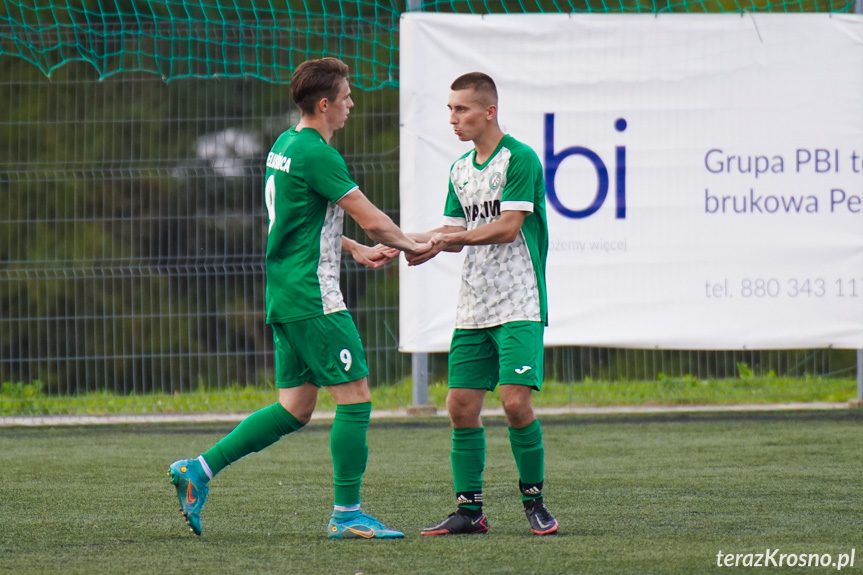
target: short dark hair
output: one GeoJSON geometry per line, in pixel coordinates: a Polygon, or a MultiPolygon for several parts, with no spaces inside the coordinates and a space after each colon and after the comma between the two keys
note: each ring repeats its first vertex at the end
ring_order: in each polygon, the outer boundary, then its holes
{"type": "Polygon", "coordinates": [[[290,87],[292,99],[303,114],[314,115],[317,103],[324,98],[331,100],[336,99],[343,80],[349,79],[349,67],[337,58],[324,58],[308,60],[300,64],[293,73],[290,87]]]}
{"type": "Polygon", "coordinates": [[[451,90],[456,91],[471,89],[478,93],[479,97],[487,104],[497,105],[498,99],[498,95],[495,83],[491,77],[481,72],[472,72],[463,75],[454,80],[451,86],[451,90]]]}

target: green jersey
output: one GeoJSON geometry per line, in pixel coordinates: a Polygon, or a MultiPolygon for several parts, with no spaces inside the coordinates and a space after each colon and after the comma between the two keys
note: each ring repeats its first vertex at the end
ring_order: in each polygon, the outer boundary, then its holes
{"type": "Polygon", "coordinates": [[[335,149],[326,143],[316,130],[309,128],[297,131],[292,127],[276,140],[267,158],[265,196],[269,222],[266,256],[266,295],[267,323],[287,323],[332,313],[346,309],[339,285],[342,234],[344,211],[335,203],[358,188],[349,173],[345,161],[335,149]]]}
{"type": "Polygon", "coordinates": [[[548,246],[548,236],[545,206],[545,189],[541,164],[534,150],[506,134],[488,160],[480,165],[475,162],[476,151],[472,150],[457,160],[450,169],[449,191],[444,212],[444,225],[464,227],[471,230],[499,219],[503,210],[529,212],[516,239],[512,243],[472,246],[466,246],[456,318],[456,328],[474,329],[491,327],[514,321],[537,321],[547,325],[547,305],[545,271],[548,246]]]}

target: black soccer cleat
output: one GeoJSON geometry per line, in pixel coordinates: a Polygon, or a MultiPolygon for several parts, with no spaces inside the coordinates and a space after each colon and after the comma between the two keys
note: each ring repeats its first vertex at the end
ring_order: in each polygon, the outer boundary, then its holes
{"type": "Polygon", "coordinates": [[[559,525],[558,520],[552,516],[544,504],[542,497],[524,502],[525,512],[532,530],[535,535],[549,535],[557,532],[559,525]]]}
{"type": "Polygon", "coordinates": [[[426,536],[472,534],[486,533],[488,530],[488,522],[487,517],[483,514],[476,518],[472,518],[457,512],[454,512],[441,522],[435,525],[426,528],[421,531],[421,535],[426,536]]]}

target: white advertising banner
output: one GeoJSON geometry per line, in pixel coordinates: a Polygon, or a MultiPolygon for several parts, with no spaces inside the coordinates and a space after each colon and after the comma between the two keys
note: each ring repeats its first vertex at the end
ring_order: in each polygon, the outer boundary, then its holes
{"type": "MultiPolygon", "coordinates": [[[[550,243],[547,264],[549,315],[545,344],[684,349],[863,348],[863,17],[837,14],[621,15],[460,15],[411,13],[402,17],[400,33],[401,171],[401,225],[406,231],[425,231],[441,226],[450,164],[472,146],[453,135],[446,106],[452,80],[465,72],[482,71],[495,78],[499,93],[499,120],[504,131],[534,148],[544,167],[550,243]]],[[[443,253],[419,268],[400,263],[400,350],[408,352],[447,351],[454,322],[462,255],[443,253]]]]}

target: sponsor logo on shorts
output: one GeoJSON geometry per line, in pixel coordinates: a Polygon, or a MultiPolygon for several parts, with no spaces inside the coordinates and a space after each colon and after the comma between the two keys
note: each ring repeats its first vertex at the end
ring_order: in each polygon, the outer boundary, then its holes
{"type": "Polygon", "coordinates": [[[528,365],[525,365],[520,368],[516,368],[514,371],[518,374],[523,374],[532,369],[532,367],[528,365]]]}

